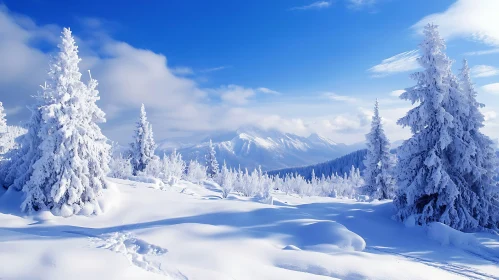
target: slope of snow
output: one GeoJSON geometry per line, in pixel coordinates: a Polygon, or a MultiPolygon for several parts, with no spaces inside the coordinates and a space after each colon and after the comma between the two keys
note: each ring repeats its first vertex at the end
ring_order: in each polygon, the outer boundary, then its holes
{"type": "Polygon", "coordinates": [[[76,216],[68,218],[54,217],[49,212],[26,218],[18,211],[19,193],[7,192],[0,199],[0,279],[9,279],[254,279],[493,279],[499,277],[499,237],[488,233],[468,234],[465,239],[475,240],[482,251],[470,251],[459,241],[461,234],[449,231],[437,224],[428,228],[408,227],[389,218],[394,212],[391,203],[368,203],[321,197],[297,197],[274,193],[274,204],[270,205],[232,195],[222,201],[220,190],[214,184],[196,185],[182,181],[173,187],[162,187],[154,184],[112,179],[120,193],[114,193],[115,201],[104,215],[93,217],[76,216]]]}
{"type": "MultiPolygon", "coordinates": [[[[195,159],[202,162],[207,151],[207,144],[212,138],[217,154],[217,160],[221,163],[226,160],[227,165],[233,167],[241,166],[243,168],[253,169],[260,166],[265,170],[269,170],[289,167],[302,166],[333,159],[358,149],[360,145],[352,145],[338,144],[328,138],[315,134],[305,137],[287,133],[283,133],[276,130],[265,130],[254,127],[244,127],[234,132],[220,133],[203,139],[197,144],[188,147],[184,146],[178,148],[178,152],[182,154],[184,159],[188,160],[195,159]]],[[[159,148],[161,150],[171,150],[172,144],[167,141],[162,141],[159,148]]]]}

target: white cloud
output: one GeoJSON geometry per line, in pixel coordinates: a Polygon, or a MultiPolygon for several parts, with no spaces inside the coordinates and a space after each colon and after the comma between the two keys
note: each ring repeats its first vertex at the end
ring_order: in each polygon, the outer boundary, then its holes
{"type": "Polygon", "coordinates": [[[401,94],[405,92],[405,90],[395,90],[391,92],[390,95],[395,97],[399,97],[401,94]]]}
{"type": "Polygon", "coordinates": [[[441,13],[432,14],[425,17],[415,24],[413,27],[419,31],[427,24],[432,23],[439,25],[439,30],[443,37],[448,39],[457,38],[466,38],[480,41],[489,45],[499,46],[499,20],[498,14],[499,8],[499,1],[495,0],[458,0],[445,11],[441,13]]]}
{"type": "Polygon", "coordinates": [[[499,69],[495,67],[487,65],[477,65],[471,68],[471,73],[473,77],[489,77],[499,75],[499,69]]]}
{"type": "Polygon", "coordinates": [[[256,94],[255,90],[254,90],[250,88],[246,88],[236,85],[226,85],[228,86],[223,86],[216,90],[217,93],[220,94],[221,99],[225,102],[232,104],[238,105],[242,105],[248,103],[248,99],[252,97],[256,94]]]}
{"type": "Polygon", "coordinates": [[[487,121],[495,120],[497,117],[497,113],[494,111],[485,111],[484,113],[483,111],[484,119],[487,123],[487,121]]]}
{"type": "Polygon", "coordinates": [[[314,9],[317,10],[327,8],[331,6],[331,2],[325,1],[318,1],[307,5],[290,8],[290,10],[310,10],[314,9]]]}
{"type": "Polygon", "coordinates": [[[474,56],[481,55],[485,55],[490,54],[499,53],[499,48],[494,48],[496,49],[491,49],[487,50],[477,51],[469,52],[465,53],[465,55],[474,56]]]}
{"type": "Polygon", "coordinates": [[[358,99],[349,96],[339,95],[335,93],[329,92],[325,93],[324,92],[323,96],[334,101],[347,102],[353,103],[358,101],[358,99]]]}
{"type": "Polygon", "coordinates": [[[259,87],[261,88],[257,88],[257,91],[262,93],[269,94],[277,95],[281,94],[280,92],[263,87],[259,87]]]}
{"type": "Polygon", "coordinates": [[[373,77],[382,77],[393,74],[397,73],[406,72],[418,69],[420,67],[417,61],[418,55],[418,50],[412,50],[410,51],[404,52],[383,60],[381,63],[370,68],[368,71],[371,72],[373,77]]]}
{"type": "Polygon", "coordinates": [[[487,93],[494,94],[499,94],[499,83],[491,83],[493,84],[488,84],[481,87],[482,90],[487,93]]]}

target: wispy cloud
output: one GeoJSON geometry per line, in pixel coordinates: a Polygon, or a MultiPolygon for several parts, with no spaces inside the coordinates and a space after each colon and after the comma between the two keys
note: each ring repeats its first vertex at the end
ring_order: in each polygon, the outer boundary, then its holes
{"type": "Polygon", "coordinates": [[[281,94],[280,92],[263,87],[261,87],[256,90],[262,93],[269,94],[277,95],[281,94]]]}
{"type": "Polygon", "coordinates": [[[359,100],[353,97],[343,95],[339,95],[335,93],[331,92],[327,92],[323,94],[323,96],[331,100],[336,101],[353,103],[358,101],[359,100]]]}
{"type": "Polygon", "coordinates": [[[382,77],[393,74],[397,73],[406,72],[418,69],[420,67],[417,61],[418,55],[418,50],[412,50],[410,51],[404,52],[383,60],[381,63],[370,68],[368,71],[372,73],[372,77],[382,77]]]}
{"type": "Polygon", "coordinates": [[[308,5],[302,6],[293,7],[288,10],[316,10],[328,8],[331,6],[331,2],[325,1],[318,1],[308,5]]]}
{"type": "Polygon", "coordinates": [[[473,67],[472,66],[471,73],[473,77],[489,77],[499,75],[499,68],[493,67],[495,66],[483,65],[477,65],[473,67]]]}
{"type": "Polygon", "coordinates": [[[492,49],[479,51],[468,52],[463,55],[466,55],[470,56],[485,55],[499,53],[499,48],[494,48],[496,49],[492,49]]]}
{"type": "Polygon", "coordinates": [[[230,66],[218,66],[220,67],[209,68],[200,70],[199,72],[204,73],[208,73],[224,70],[232,67],[230,66]]]}
{"type": "Polygon", "coordinates": [[[231,84],[222,86],[217,89],[212,89],[208,91],[219,95],[222,101],[227,104],[238,105],[244,105],[249,103],[250,99],[260,93],[263,94],[269,94],[276,95],[280,94],[279,92],[265,87],[253,88],[249,88],[237,85],[231,84]]]}
{"type": "Polygon", "coordinates": [[[458,0],[449,7],[446,11],[429,15],[417,22],[413,27],[420,32],[426,24],[433,23],[439,26],[439,30],[443,37],[449,39],[456,38],[466,38],[482,42],[489,45],[495,46],[499,46],[499,20],[497,13],[499,10],[499,1],[495,0],[458,0]]]}
{"type": "Polygon", "coordinates": [[[172,68],[171,70],[174,74],[179,75],[192,75],[194,74],[194,70],[192,68],[188,67],[175,67],[177,68],[172,68]]]}
{"type": "Polygon", "coordinates": [[[349,4],[348,7],[353,9],[357,9],[362,8],[368,6],[372,6],[377,1],[375,0],[348,0],[349,4]]]}
{"type": "Polygon", "coordinates": [[[491,83],[493,84],[488,84],[481,87],[482,90],[487,93],[494,94],[499,94],[499,83],[491,83]]]}

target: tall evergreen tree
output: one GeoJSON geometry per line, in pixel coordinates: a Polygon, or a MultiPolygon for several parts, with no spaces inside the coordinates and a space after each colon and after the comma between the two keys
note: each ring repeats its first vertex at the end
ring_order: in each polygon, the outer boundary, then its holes
{"type": "Polygon", "coordinates": [[[208,150],[208,154],[206,156],[207,173],[210,178],[214,178],[219,172],[219,165],[216,158],[216,152],[213,145],[212,141],[210,138],[208,150]]]}
{"type": "Polygon", "coordinates": [[[495,181],[497,163],[493,141],[488,137],[479,131],[484,125],[484,117],[479,109],[485,106],[476,100],[477,95],[470,77],[470,70],[465,59],[459,74],[459,81],[454,77],[455,83],[459,83],[460,100],[462,105],[456,107],[461,109],[460,114],[455,119],[460,122],[454,126],[461,127],[457,131],[459,139],[454,146],[455,153],[452,162],[455,168],[460,188],[460,202],[466,206],[459,215],[462,216],[456,224],[456,228],[465,230],[469,230],[481,227],[498,227],[498,205],[494,205],[494,199],[498,198],[498,187],[495,181]]]}
{"type": "Polygon", "coordinates": [[[147,118],[144,103],[141,106],[141,111],[139,120],[136,126],[134,138],[131,144],[131,161],[133,168],[133,174],[136,175],[140,172],[144,171],[150,161],[156,158],[155,153],[156,145],[153,136],[152,125],[148,122],[147,118]]]}
{"type": "Polygon", "coordinates": [[[374,110],[374,114],[372,118],[371,131],[366,135],[367,145],[367,152],[366,159],[363,161],[366,168],[363,175],[365,183],[365,190],[367,195],[374,199],[388,199],[393,198],[394,192],[394,179],[391,173],[393,166],[390,151],[390,143],[385,134],[379,114],[379,107],[378,102],[376,99],[374,110]]]}
{"type": "Polygon", "coordinates": [[[413,135],[410,139],[406,140],[398,150],[398,157],[397,176],[399,188],[395,203],[398,208],[398,219],[405,220],[409,218],[420,224],[437,221],[453,226],[460,210],[456,209],[456,200],[459,194],[458,187],[451,177],[452,168],[447,157],[447,150],[452,142],[453,126],[453,117],[445,107],[449,97],[449,86],[448,79],[450,71],[451,62],[444,52],[445,48],[444,42],[441,38],[435,25],[427,25],[424,29],[425,38],[420,45],[421,56],[417,59],[424,71],[413,73],[412,78],[416,80],[417,84],[402,94],[400,98],[409,100],[414,104],[419,103],[397,122],[404,127],[409,127],[413,135]]]}
{"type": "Polygon", "coordinates": [[[42,156],[33,164],[33,171],[29,179],[23,188],[26,197],[21,207],[27,212],[47,208],[57,215],[67,216],[79,213],[88,214],[99,214],[101,210],[98,201],[103,189],[107,187],[105,176],[108,170],[109,152],[109,147],[97,124],[105,121],[104,114],[95,103],[98,99],[97,82],[92,78],[87,86],[81,80],[81,74],[78,67],[80,60],[78,56],[78,50],[69,28],[64,28],[61,38],[60,50],[58,54],[50,65],[49,78],[44,89],[43,96],[45,102],[40,108],[42,122],[38,134],[41,140],[39,147],[42,156]]]}

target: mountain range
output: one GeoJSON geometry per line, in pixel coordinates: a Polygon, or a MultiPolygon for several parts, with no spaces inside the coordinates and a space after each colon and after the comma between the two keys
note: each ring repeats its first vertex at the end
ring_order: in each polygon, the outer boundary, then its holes
{"type": "Polygon", "coordinates": [[[225,161],[228,166],[252,169],[261,166],[263,170],[271,170],[308,165],[333,159],[365,147],[364,143],[349,145],[334,142],[326,137],[316,134],[312,134],[306,137],[288,133],[284,133],[277,130],[266,130],[254,127],[245,127],[235,131],[223,132],[209,135],[200,140],[196,143],[186,144],[186,141],[177,140],[173,141],[163,141],[158,143],[158,150],[168,152],[175,148],[183,156],[184,160],[197,160],[204,163],[204,158],[207,153],[210,139],[212,140],[220,166],[225,161]]]}

